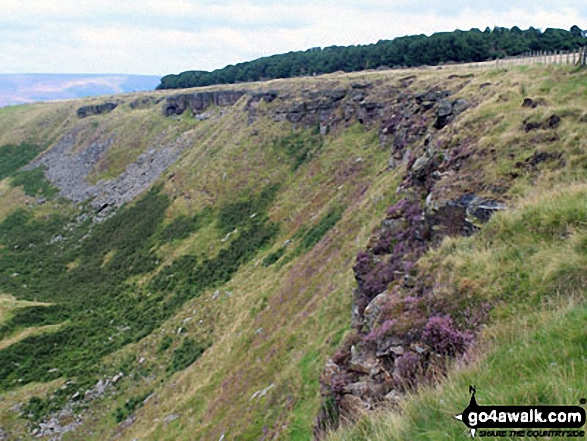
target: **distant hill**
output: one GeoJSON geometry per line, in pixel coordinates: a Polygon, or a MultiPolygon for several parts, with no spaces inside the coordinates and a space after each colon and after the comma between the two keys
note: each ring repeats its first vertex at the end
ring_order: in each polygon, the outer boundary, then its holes
{"type": "Polygon", "coordinates": [[[130,75],[72,74],[0,74],[0,107],[4,106],[42,101],[70,99],[107,94],[134,92],[154,89],[160,81],[160,77],[156,76],[130,75]]]}
{"type": "Polygon", "coordinates": [[[331,73],[338,71],[351,72],[378,68],[432,66],[447,63],[480,62],[508,56],[514,56],[533,51],[555,51],[575,49],[586,44],[585,32],[577,26],[572,26],[571,31],[549,28],[544,31],[531,27],[525,31],[515,26],[510,29],[502,27],[486,28],[483,32],[478,29],[472,29],[468,31],[440,32],[430,36],[422,35],[415,35],[380,41],[374,44],[351,46],[316,47],[308,50],[275,55],[224,67],[211,72],[203,71],[188,71],[175,75],[168,75],[162,78],[158,89],[174,89],[265,80],[331,73]]]}

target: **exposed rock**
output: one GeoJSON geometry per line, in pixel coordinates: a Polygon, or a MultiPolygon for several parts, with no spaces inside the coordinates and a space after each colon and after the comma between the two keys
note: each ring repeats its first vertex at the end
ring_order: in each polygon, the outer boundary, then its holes
{"type": "Polygon", "coordinates": [[[375,357],[367,351],[362,348],[358,349],[354,346],[352,346],[351,351],[351,360],[349,365],[349,369],[353,371],[358,372],[369,374],[371,373],[371,371],[377,367],[377,361],[375,357]]]}
{"type": "MultiPolygon", "coordinates": [[[[327,419],[338,411],[342,418],[354,418],[364,410],[385,401],[398,403],[399,392],[414,385],[430,369],[434,370],[437,356],[428,346],[429,312],[419,306],[423,296],[431,295],[426,279],[418,281],[416,263],[421,255],[448,235],[471,235],[477,228],[477,223],[486,222],[494,212],[505,209],[506,205],[496,199],[481,197],[472,192],[448,199],[441,191],[434,191],[438,183],[455,174],[471,155],[467,141],[447,152],[435,139],[433,128],[442,129],[470,106],[466,100],[447,100],[448,93],[436,89],[417,95],[399,94],[396,107],[378,110],[383,117],[380,132],[381,143],[393,140],[390,165],[406,162],[407,173],[398,191],[407,195],[388,210],[386,218],[374,232],[365,251],[359,253],[353,268],[358,287],[353,291],[352,308],[352,326],[358,333],[345,341],[321,378],[321,394],[332,399],[328,402],[338,404],[337,409],[322,408],[316,424],[316,431],[329,426],[327,419]],[[422,210],[422,199],[426,199],[426,210],[422,210]],[[426,114],[435,116],[428,121],[426,114]]],[[[451,328],[452,335],[471,335],[456,328],[451,328]]],[[[464,340],[455,352],[462,351],[466,344],[464,340]]],[[[371,102],[367,95],[360,105],[371,102]]]]}
{"type": "Polygon", "coordinates": [[[273,383],[264,389],[257,391],[251,396],[250,400],[257,399],[259,399],[267,395],[268,392],[276,386],[273,383]]]}
{"type": "Polygon", "coordinates": [[[360,329],[363,324],[363,311],[360,306],[361,300],[362,302],[363,295],[362,291],[358,287],[353,290],[352,296],[351,319],[351,327],[354,329],[360,329]]]}
{"type": "Polygon", "coordinates": [[[266,92],[260,92],[253,94],[247,103],[246,108],[252,120],[262,115],[266,115],[278,122],[287,121],[307,127],[319,125],[323,133],[329,130],[329,122],[335,122],[336,118],[334,111],[340,106],[340,102],[347,96],[348,89],[335,87],[316,90],[303,91],[300,96],[294,97],[286,93],[276,91],[266,92]],[[260,101],[274,104],[267,109],[258,106],[260,101]]]}
{"type": "Polygon", "coordinates": [[[401,398],[401,395],[395,390],[393,390],[386,395],[385,394],[384,400],[392,404],[396,405],[400,402],[401,398]]]}
{"type": "Polygon", "coordinates": [[[370,409],[370,405],[357,396],[348,394],[343,396],[341,400],[339,405],[340,411],[340,416],[342,420],[349,422],[353,422],[357,420],[364,412],[370,409]]]}
{"type": "Polygon", "coordinates": [[[484,223],[488,221],[493,213],[497,211],[502,211],[507,209],[507,206],[504,204],[492,199],[483,198],[479,197],[475,197],[471,201],[467,207],[467,215],[474,218],[478,221],[484,223]]]}
{"type": "Polygon", "coordinates": [[[172,413],[172,414],[167,415],[163,420],[165,424],[168,424],[176,420],[180,417],[180,415],[176,413],[172,413]]]}
{"type": "Polygon", "coordinates": [[[138,98],[129,103],[129,107],[134,110],[137,109],[144,109],[152,107],[157,104],[161,102],[164,98],[160,98],[150,97],[151,96],[147,97],[138,98]]]}
{"type": "Polygon", "coordinates": [[[544,99],[545,98],[538,98],[536,99],[528,98],[529,97],[525,98],[522,104],[522,107],[531,108],[533,109],[539,106],[547,104],[546,103],[544,99]]]}
{"type": "Polygon", "coordinates": [[[60,422],[57,418],[52,418],[46,422],[39,423],[39,426],[35,436],[38,438],[46,437],[50,436],[52,440],[60,440],[64,434],[75,431],[81,424],[81,419],[77,418],[72,422],[66,425],[62,426],[60,422]]]}
{"type": "Polygon", "coordinates": [[[388,356],[392,354],[401,355],[403,354],[403,340],[396,336],[392,335],[393,336],[388,336],[378,339],[376,343],[376,357],[383,357],[388,356]]]}
{"type": "Polygon", "coordinates": [[[564,165],[565,163],[562,152],[553,152],[535,151],[533,155],[525,159],[524,162],[519,162],[515,164],[515,168],[534,168],[538,165],[544,162],[553,161],[558,161],[560,165],[564,165]]]}
{"type": "Polygon", "coordinates": [[[368,305],[365,309],[363,314],[364,318],[364,325],[367,332],[372,329],[375,321],[382,309],[385,304],[389,299],[387,293],[381,293],[374,298],[368,305]]]}
{"type": "Polygon", "coordinates": [[[437,118],[434,127],[439,130],[443,128],[469,107],[470,104],[466,100],[460,99],[451,102],[449,99],[444,99],[439,102],[438,107],[436,113],[437,118]]]}
{"type": "Polygon", "coordinates": [[[162,145],[163,135],[152,140],[150,147],[128,166],[126,170],[115,179],[100,181],[94,185],[85,180],[113,144],[114,138],[100,139],[90,144],[84,149],[74,152],[74,148],[81,133],[79,127],[68,132],[59,140],[55,146],[41,155],[23,169],[28,170],[41,166],[45,167],[45,175],[60,191],[61,196],[76,202],[82,202],[92,198],[91,205],[99,210],[103,207],[110,210],[132,200],[150,186],[171,165],[176,162],[183,151],[192,145],[186,135],[162,145]]]}
{"type": "Polygon", "coordinates": [[[127,418],[120,424],[120,429],[125,429],[131,426],[136,420],[136,416],[134,413],[127,418]]]}
{"type": "Polygon", "coordinates": [[[359,397],[366,396],[370,395],[370,389],[369,385],[367,381],[359,381],[361,382],[352,383],[345,386],[343,390],[345,393],[354,395],[359,397]]]}
{"type": "Polygon", "coordinates": [[[447,235],[470,235],[476,231],[476,223],[486,223],[494,212],[507,209],[506,205],[498,201],[491,199],[479,197],[472,193],[467,193],[454,200],[450,200],[442,204],[433,204],[431,209],[427,216],[427,220],[435,236],[440,237],[447,235]]]}
{"type": "MultiPolygon", "coordinates": [[[[350,84],[353,89],[366,89],[372,87],[372,83],[371,82],[361,83],[357,82],[354,82],[350,84]]],[[[414,75],[413,77],[415,77],[414,75]]]]}
{"type": "Polygon", "coordinates": [[[110,102],[105,103],[96,105],[89,105],[80,107],[77,111],[78,118],[84,118],[95,115],[105,114],[110,112],[115,109],[118,105],[118,103],[110,102]]]}
{"type": "Polygon", "coordinates": [[[546,124],[547,124],[548,128],[554,128],[558,126],[560,124],[561,120],[561,119],[558,115],[554,114],[550,116],[546,124]]]}
{"type": "Polygon", "coordinates": [[[170,96],[166,98],[166,102],[162,109],[165,116],[177,115],[181,115],[188,109],[192,111],[195,116],[212,106],[225,107],[234,105],[247,92],[243,91],[222,90],[216,91],[197,92],[192,94],[182,94],[170,96]]]}
{"type": "Polygon", "coordinates": [[[524,131],[528,133],[528,132],[539,129],[552,129],[558,127],[562,120],[560,116],[553,114],[545,121],[541,122],[537,121],[533,121],[529,118],[527,118],[523,121],[523,125],[524,131]]]}
{"type": "Polygon", "coordinates": [[[324,369],[321,375],[320,380],[321,394],[330,393],[332,383],[334,378],[339,374],[341,370],[339,366],[331,360],[328,360],[324,369]]]}
{"type": "Polygon", "coordinates": [[[456,74],[452,74],[448,76],[448,79],[464,79],[473,78],[474,76],[474,74],[470,73],[472,74],[466,74],[462,75],[456,74]]]}
{"type": "Polygon", "coordinates": [[[274,101],[279,95],[279,91],[275,90],[269,90],[271,91],[261,92],[256,92],[252,93],[249,102],[256,102],[263,101],[266,103],[270,103],[274,101]]]}
{"type": "Polygon", "coordinates": [[[406,77],[404,77],[399,79],[399,81],[402,86],[403,87],[407,87],[413,83],[413,81],[417,79],[417,76],[415,75],[410,75],[406,77]]]}

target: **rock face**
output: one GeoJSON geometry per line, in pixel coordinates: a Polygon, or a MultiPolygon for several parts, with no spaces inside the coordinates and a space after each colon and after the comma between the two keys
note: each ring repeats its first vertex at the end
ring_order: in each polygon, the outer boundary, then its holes
{"type": "Polygon", "coordinates": [[[100,104],[96,105],[89,105],[80,107],[77,111],[77,115],[80,119],[95,115],[97,115],[109,113],[115,109],[118,105],[118,103],[110,102],[100,104]]]}
{"type": "Polygon", "coordinates": [[[199,92],[191,94],[184,94],[174,95],[166,98],[166,102],[163,108],[163,112],[165,116],[178,115],[182,115],[187,109],[191,110],[194,115],[200,114],[211,106],[223,107],[232,106],[247,92],[243,91],[227,91],[215,91],[199,92]]]}
{"type": "Polygon", "coordinates": [[[149,108],[161,102],[164,98],[147,97],[144,97],[136,99],[129,103],[129,107],[134,110],[137,109],[144,109],[149,108]]]}
{"type": "Polygon", "coordinates": [[[341,88],[335,88],[333,89],[304,91],[298,96],[294,96],[286,92],[276,91],[272,91],[253,94],[248,101],[246,107],[252,119],[256,119],[259,115],[267,115],[276,122],[287,121],[307,127],[323,124],[332,118],[334,110],[340,107],[340,103],[347,95],[347,89],[341,88]],[[262,102],[275,104],[266,111],[258,105],[262,102]]]}
{"type": "MultiPolygon", "coordinates": [[[[464,352],[473,339],[478,326],[484,320],[489,306],[479,309],[466,327],[454,320],[437,295],[430,274],[422,274],[418,268],[418,260],[428,249],[437,245],[448,235],[471,235],[497,211],[506,209],[506,205],[497,199],[470,192],[455,195],[452,183],[461,167],[474,152],[469,144],[443,148],[441,131],[472,104],[462,100],[450,100],[448,91],[432,90],[418,95],[397,92],[396,104],[382,106],[376,100],[369,106],[379,118],[383,117],[380,130],[380,140],[391,147],[390,167],[406,165],[406,174],[397,191],[404,198],[388,209],[386,217],[374,231],[365,250],[358,253],[353,269],[357,287],[353,290],[351,321],[355,334],[351,335],[327,365],[320,381],[324,404],[316,421],[315,433],[317,437],[341,420],[353,420],[366,410],[378,407],[383,403],[397,403],[403,393],[443,369],[447,358],[464,352]]],[[[361,89],[361,103],[370,98],[361,89]]],[[[346,106],[346,98],[340,106],[346,106]]]]}

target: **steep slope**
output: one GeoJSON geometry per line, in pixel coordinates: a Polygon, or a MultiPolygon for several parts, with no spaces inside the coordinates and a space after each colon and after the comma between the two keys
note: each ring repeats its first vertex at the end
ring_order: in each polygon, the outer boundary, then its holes
{"type": "MultiPolygon", "coordinates": [[[[379,238],[381,219],[399,217],[387,210],[408,196],[425,220],[427,203],[437,214],[467,193],[492,204],[489,211],[516,206],[532,187],[582,180],[585,74],[562,68],[540,68],[468,72],[433,70],[338,75],[169,93],[160,92],[0,109],[1,181],[0,241],[1,288],[0,345],[0,432],[9,439],[55,435],[67,439],[310,439],[322,404],[319,380],[325,365],[342,343],[354,340],[350,319],[356,282],[356,255],[379,238]],[[527,96],[540,106],[521,107],[527,96]]],[[[444,237],[473,233],[488,219],[470,223],[462,209],[451,224],[439,215],[422,238],[420,226],[402,225],[409,235],[411,263],[425,258],[415,271],[438,271],[432,253],[444,237]]],[[[362,304],[395,280],[383,278],[362,304]]],[[[388,257],[389,244],[371,255],[388,257]]]]}

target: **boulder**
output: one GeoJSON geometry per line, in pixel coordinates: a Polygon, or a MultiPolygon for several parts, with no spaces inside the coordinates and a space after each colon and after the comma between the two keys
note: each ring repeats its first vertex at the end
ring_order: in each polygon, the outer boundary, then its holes
{"type": "Polygon", "coordinates": [[[371,331],[376,320],[379,316],[382,308],[388,302],[389,298],[388,294],[385,292],[378,295],[369,303],[365,309],[363,314],[364,318],[364,322],[363,322],[367,332],[371,331]]]}
{"type": "Polygon", "coordinates": [[[400,393],[394,389],[386,395],[385,394],[384,400],[394,405],[396,405],[400,403],[401,397],[400,393]]]}
{"type": "Polygon", "coordinates": [[[327,363],[320,377],[320,384],[321,394],[324,395],[331,391],[331,386],[335,377],[341,373],[341,369],[331,358],[327,363]]]}
{"type": "Polygon", "coordinates": [[[402,346],[404,342],[400,338],[396,336],[387,336],[377,340],[376,357],[383,357],[395,354],[396,355],[402,355],[404,351],[402,346]]]}
{"type": "Polygon", "coordinates": [[[362,349],[358,349],[353,345],[351,348],[351,359],[349,365],[349,370],[361,373],[369,374],[377,368],[378,364],[377,360],[373,354],[367,351],[362,349]]]}
{"type": "Polygon", "coordinates": [[[167,415],[163,420],[166,424],[170,423],[173,421],[174,421],[180,417],[179,414],[175,413],[174,413],[167,415]]]}
{"type": "Polygon", "coordinates": [[[367,381],[360,381],[353,383],[347,384],[343,389],[344,393],[354,395],[360,397],[367,397],[370,393],[370,389],[369,385],[367,381]]]}
{"type": "Polygon", "coordinates": [[[475,197],[469,204],[466,211],[468,216],[474,218],[482,223],[487,222],[493,214],[497,211],[502,211],[507,209],[506,205],[495,200],[485,198],[475,197]]]}
{"type": "Polygon", "coordinates": [[[95,115],[105,114],[110,112],[115,109],[118,105],[118,103],[112,102],[106,102],[101,104],[95,105],[89,105],[80,107],[77,111],[77,115],[80,119],[95,115]]]}
{"type": "Polygon", "coordinates": [[[431,201],[429,209],[426,218],[433,234],[441,238],[445,235],[460,235],[469,236],[477,230],[476,224],[487,222],[496,211],[502,211],[508,208],[506,205],[494,199],[480,197],[472,193],[467,193],[455,199],[447,201],[443,204],[437,204],[431,201]]]}
{"type": "Polygon", "coordinates": [[[340,402],[339,407],[340,416],[343,421],[352,422],[356,421],[359,418],[367,411],[370,409],[370,405],[357,396],[348,394],[343,396],[340,402]]]}
{"type": "Polygon", "coordinates": [[[463,99],[458,99],[452,102],[447,99],[442,99],[438,104],[436,112],[436,116],[437,118],[434,127],[439,130],[443,128],[453,120],[460,114],[466,110],[470,105],[468,101],[463,99]]]}

